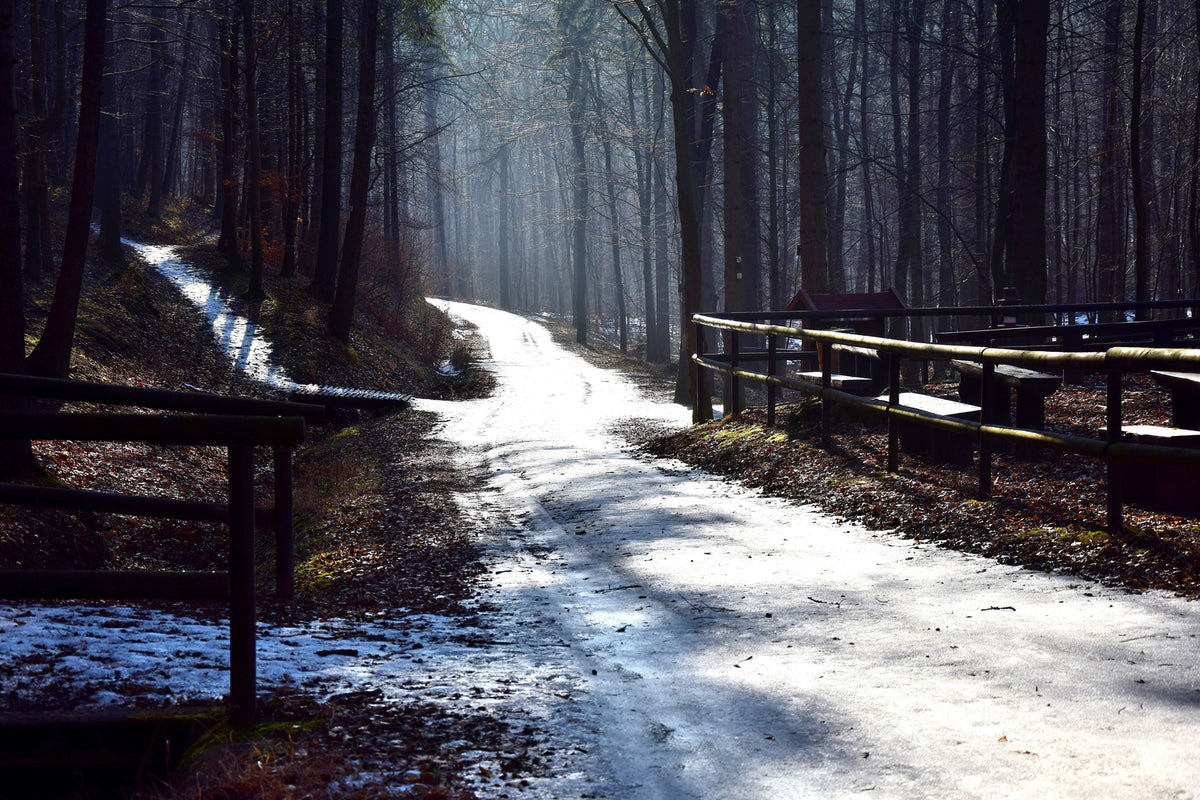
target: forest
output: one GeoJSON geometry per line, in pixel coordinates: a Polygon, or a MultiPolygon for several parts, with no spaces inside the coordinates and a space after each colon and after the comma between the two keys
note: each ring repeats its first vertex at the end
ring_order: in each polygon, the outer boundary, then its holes
{"type": "MultiPolygon", "coordinates": [[[[1200,6],[1175,0],[603,0],[303,0],[134,0],[16,0],[0,9],[0,370],[64,375],[88,244],[114,271],[122,268],[121,236],[128,226],[189,208],[209,216],[217,249],[259,294],[265,270],[294,279],[329,306],[329,335],[345,340],[364,292],[401,306],[427,293],[570,317],[579,342],[601,335],[651,361],[668,362],[689,344],[684,315],[703,310],[779,310],[800,286],[812,291],[871,292],[894,286],[912,307],[989,304],[1011,285],[1027,303],[1162,299],[1193,295],[1200,274],[1200,6]],[[35,347],[28,346],[22,287],[54,280],[54,302],[35,347]]],[[[918,320],[904,335],[929,338],[918,320]]]]}

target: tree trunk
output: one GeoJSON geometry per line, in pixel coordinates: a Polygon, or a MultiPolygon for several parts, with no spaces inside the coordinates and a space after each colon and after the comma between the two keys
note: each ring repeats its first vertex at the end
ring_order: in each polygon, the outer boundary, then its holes
{"type": "MultiPolygon", "coordinates": [[[[647,361],[653,361],[657,343],[655,339],[658,334],[655,312],[651,214],[652,210],[652,162],[653,156],[649,143],[648,131],[638,125],[637,107],[634,81],[635,69],[631,56],[626,71],[626,85],[629,108],[629,125],[635,136],[630,148],[635,162],[636,185],[642,266],[644,330],[646,342],[645,357],[647,361]]],[[[640,87],[642,91],[643,107],[649,110],[648,91],[644,67],[640,74],[640,87]]]]}
{"type": "MultiPolygon", "coordinates": [[[[430,199],[431,222],[433,238],[433,271],[436,276],[436,285],[440,287],[443,294],[448,294],[450,285],[449,264],[445,218],[445,201],[443,187],[443,174],[438,104],[439,94],[437,90],[431,88],[425,91],[425,116],[428,129],[434,132],[428,142],[429,146],[428,190],[430,199]]],[[[394,123],[394,109],[388,114],[388,119],[394,123]]],[[[398,219],[392,225],[398,229],[398,219]]],[[[389,149],[395,147],[394,143],[389,145],[389,149]]],[[[397,159],[393,155],[393,164],[397,159]]],[[[397,229],[397,241],[400,235],[397,229]]]]}
{"type": "MultiPolygon", "coordinates": [[[[146,101],[146,118],[143,161],[148,190],[146,218],[154,222],[161,219],[163,162],[163,115],[162,111],[165,46],[161,28],[162,22],[158,15],[161,11],[150,11],[152,28],[151,61],[149,68],[146,101]]],[[[139,183],[139,192],[144,184],[139,183]]]]}
{"type": "Polygon", "coordinates": [[[329,302],[333,300],[338,273],[338,243],[341,208],[342,95],[342,75],[343,19],[342,0],[328,0],[326,9],[325,100],[323,133],[324,145],[321,180],[321,208],[317,247],[311,291],[320,301],[329,302]]]}
{"type": "Polygon", "coordinates": [[[1046,146],[1045,87],[1049,0],[1019,0],[1014,17],[1014,64],[1012,156],[1010,164],[1013,201],[1009,218],[1012,227],[1006,232],[1007,270],[1023,303],[1045,304],[1047,286],[1046,245],[1047,150],[1046,146]]]}
{"type": "MultiPolygon", "coordinates": [[[[1105,17],[1105,56],[1108,68],[1102,74],[1105,106],[1099,169],[1100,173],[1098,189],[1096,266],[1098,293],[1097,300],[1101,302],[1115,302],[1124,294],[1124,244],[1122,240],[1117,174],[1123,154],[1121,129],[1122,123],[1119,108],[1119,89],[1116,78],[1122,6],[1121,0],[1108,0],[1105,17]]],[[[1101,321],[1115,321],[1116,317],[1111,311],[1101,315],[1101,321]]]]}
{"type": "MultiPolygon", "coordinates": [[[[1143,123],[1143,52],[1146,12],[1146,0],[1137,0],[1135,10],[1135,22],[1132,58],[1132,85],[1130,99],[1130,118],[1129,141],[1132,201],[1134,208],[1134,300],[1147,301],[1151,299],[1150,282],[1148,205],[1144,170],[1147,165],[1143,159],[1141,136],[1144,132],[1143,123]]],[[[1136,312],[1136,320],[1150,319],[1150,312],[1139,308],[1136,312]]]]}
{"type": "Polygon", "coordinates": [[[510,181],[510,152],[508,142],[501,145],[499,156],[499,212],[498,241],[499,253],[498,262],[499,296],[500,307],[505,310],[511,310],[512,306],[510,289],[511,275],[509,234],[510,230],[510,204],[511,200],[510,181]]]}
{"type": "MultiPolygon", "coordinates": [[[[98,241],[98,255],[113,267],[115,273],[127,266],[121,240],[121,203],[120,148],[115,146],[107,146],[100,149],[97,167],[98,199],[100,222],[98,241]]],[[[116,89],[117,76],[112,52],[107,57],[108,64],[103,81],[103,110],[100,122],[99,136],[102,142],[118,142],[120,137],[120,127],[118,121],[118,93],[116,89]]]]}
{"type": "Polygon", "coordinates": [[[938,170],[936,201],[938,211],[937,232],[939,251],[938,293],[937,306],[955,306],[955,273],[953,261],[953,209],[951,205],[951,183],[952,179],[950,110],[956,68],[954,55],[960,48],[961,29],[956,6],[946,2],[943,11],[941,23],[942,36],[939,69],[940,76],[937,111],[937,137],[936,141],[938,170]]]}
{"type": "Polygon", "coordinates": [[[235,23],[229,22],[235,5],[227,1],[224,13],[218,16],[218,36],[221,48],[222,119],[221,172],[222,211],[217,249],[227,259],[230,269],[240,271],[243,267],[237,229],[237,219],[236,148],[235,144],[236,122],[237,48],[238,37],[235,23]]]}
{"type": "Polygon", "coordinates": [[[342,250],[342,262],[339,272],[336,293],[330,316],[330,330],[333,336],[348,344],[352,324],[361,255],[365,230],[372,150],[375,138],[375,96],[378,19],[378,0],[363,0],[359,68],[358,106],[350,190],[350,209],[342,250]]]}
{"type": "MultiPolygon", "coordinates": [[[[850,100],[856,75],[856,63],[857,51],[851,48],[851,62],[847,75],[843,94],[844,102],[839,114],[832,112],[826,116],[832,122],[825,127],[831,129],[832,139],[835,143],[835,153],[827,153],[827,209],[827,246],[828,284],[830,292],[843,293],[847,288],[847,278],[844,260],[845,240],[845,214],[847,198],[847,170],[850,100]],[[834,176],[832,182],[828,178],[830,173],[834,176]]],[[[836,41],[832,33],[834,25],[832,0],[821,0],[823,20],[822,42],[824,55],[825,85],[832,97],[838,97],[837,84],[841,72],[837,59],[836,41]]]]}
{"type": "Polygon", "coordinates": [[[806,291],[819,293],[829,291],[828,250],[828,224],[826,202],[826,176],[822,76],[821,6],[819,2],[797,2],[797,63],[798,85],[797,107],[798,151],[797,181],[798,185],[800,284],[806,291]]]}
{"type": "Polygon", "coordinates": [[[41,338],[28,359],[29,372],[48,377],[67,377],[88,244],[97,159],[104,59],[107,0],[87,0],[85,8],[83,63],[74,170],[67,226],[59,275],[52,304],[41,338]]]}
{"type": "Polygon", "coordinates": [[[568,38],[564,43],[567,72],[567,98],[571,145],[570,181],[572,190],[572,207],[571,218],[573,275],[572,280],[572,314],[577,343],[586,345],[588,332],[587,304],[586,235],[588,212],[588,180],[586,168],[583,70],[582,55],[576,42],[568,38]]]}
{"type": "Polygon", "coordinates": [[[161,185],[161,193],[169,197],[175,192],[176,176],[178,169],[178,157],[183,124],[183,116],[188,90],[194,79],[190,69],[193,15],[188,13],[184,34],[184,51],[172,118],[171,133],[164,162],[161,185]]]}
{"type": "MultiPolygon", "coordinates": [[[[759,33],[754,5],[750,0],[735,0],[722,8],[722,54],[724,61],[723,106],[724,158],[724,263],[725,307],[726,311],[755,311],[760,309],[761,273],[758,185],[757,45],[759,33]]],[[[726,387],[725,414],[731,413],[735,402],[740,406],[743,399],[731,397],[731,380],[726,387]]],[[[726,338],[727,349],[733,345],[732,336],[739,335],[742,348],[749,346],[755,337],[730,333],[726,338]]]]}
{"type": "MultiPolygon", "coordinates": [[[[604,132],[603,142],[610,223],[610,248],[614,280],[614,294],[620,349],[623,353],[628,351],[628,318],[625,299],[624,279],[621,262],[619,223],[616,180],[613,165],[611,137],[604,132]]],[[[601,106],[600,78],[597,74],[595,89],[597,107],[597,116],[603,119],[603,111],[601,106]]]]}
{"type": "MultiPolygon", "coordinates": [[[[21,243],[16,97],[14,75],[17,59],[14,50],[14,24],[13,3],[5,3],[0,8],[0,372],[22,374],[26,372],[24,334],[25,324],[20,255],[21,243]]],[[[10,479],[32,472],[37,466],[28,440],[0,440],[0,477],[10,479]]],[[[0,396],[0,409],[11,410],[18,408],[21,401],[9,396],[0,396]]]]}
{"type": "MultiPolygon", "coordinates": [[[[656,347],[652,360],[656,363],[668,363],[671,351],[671,298],[674,293],[671,288],[670,273],[669,231],[671,222],[667,205],[667,185],[664,155],[657,147],[651,151],[652,161],[650,168],[653,185],[652,210],[654,229],[656,322],[657,326],[656,347]]],[[[662,69],[654,69],[654,118],[656,127],[661,124],[664,113],[665,89],[662,69]]]]}
{"type": "Polygon", "coordinates": [[[781,273],[782,269],[780,239],[781,235],[778,151],[779,124],[778,120],[779,108],[778,78],[776,60],[776,46],[778,35],[776,3],[768,3],[766,11],[767,17],[767,37],[765,74],[766,84],[766,95],[763,101],[766,109],[766,149],[768,185],[767,194],[768,203],[767,220],[767,257],[768,309],[774,311],[782,310],[786,304],[782,295],[781,273]]]}
{"type": "Polygon", "coordinates": [[[871,71],[870,50],[866,24],[865,0],[855,0],[855,28],[861,40],[862,75],[860,85],[859,111],[861,179],[863,202],[863,236],[865,240],[865,250],[864,254],[867,292],[876,291],[875,276],[878,269],[876,247],[873,186],[870,167],[872,160],[870,148],[872,140],[870,123],[871,119],[869,104],[871,71]]]}
{"type": "Polygon", "coordinates": [[[33,118],[28,126],[23,185],[27,220],[25,258],[25,274],[31,281],[40,282],[43,275],[52,269],[51,261],[49,204],[44,147],[44,135],[46,130],[45,73],[45,58],[42,29],[41,0],[29,0],[30,54],[29,98],[33,118]]]}
{"type": "Polygon", "coordinates": [[[255,39],[254,0],[240,0],[242,11],[242,23],[244,32],[246,129],[248,143],[248,161],[246,173],[246,187],[249,222],[247,229],[251,251],[251,267],[247,295],[250,300],[256,301],[266,297],[263,282],[263,227],[261,175],[262,161],[257,98],[257,48],[255,39]]]}
{"type": "Polygon", "coordinates": [[[303,125],[300,96],[303,80],[298,53],[299,39],[297,34],[294,3],[286,5],[287,67],[287,118],[290,122],[285,137],[284,155],[286,163],[283,172],[283,255],[280,267],[280,278],[292,278],[296,271],[296,253],[298,218],[300,213],[301,181],[301,161],[303,125]]]}

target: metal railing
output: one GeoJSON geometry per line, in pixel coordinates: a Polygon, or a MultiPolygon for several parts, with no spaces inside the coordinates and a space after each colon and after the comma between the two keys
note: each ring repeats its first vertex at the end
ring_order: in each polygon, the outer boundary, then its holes
{"type": "Polygon", "coordinates": [[[899,470],[899,422],[904,421],[976,438],[978,447],[978,493],[981,499],[991,497],[993,444],[999,442],[1033,445],[1095,458],[1106,463],[1107,527],[1113,533],[1124,529],[1119,465],[1132,462],[1200,465],[1200,449],[1146,444],[1122,441],[1121,392],[1123,375],[1163,369],[1200,371],[1200,350],[1176,348],[1113,347],[1101,352],[1055,352],[923,343],[845,333],[762,324],[715,315],[694,315],[692,321],[698,328],[698,351],[692,357],[697,366],[731,376],[732,414],[739,414],[740,380],[756,382],[767,386],[767,425],[775,426],[776,389],[784,388],[816,395],[822,400],[821,426],[822,444],[827,449],[832,445],[832,404],[870,410],[886,416],[888,423],[888,471],[899,470]],[[997,365],[1044,370],[1077,370],[1104,373],[1106,381],[1106,423],[1103,438],[993,424],[997,365]],[[973,361],[982,365],[980,423],[953,419],[900,405],[901,365],[904,359],[973,361]],[[834,346],[873,351],[886,363],[887,398],[862,397],[832,387],[834,346]],[[705,328],[766,337],[766,350],[740,352],[737,336],[731,336],[727,353],[705,352],[705,328]],[[779,365],[817,356],[821,381],[804,380],[781,372],[779,365]],[[817,343],[818,353],[786,346],[799,339],[817,343]],[[749,369],[748,364],[766,362],[766,372],[749,369]]]}

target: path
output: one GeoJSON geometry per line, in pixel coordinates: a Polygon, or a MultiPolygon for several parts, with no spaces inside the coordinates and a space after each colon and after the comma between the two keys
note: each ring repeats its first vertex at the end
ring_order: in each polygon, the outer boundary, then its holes
{"type": "Polygon", "coordinates": [[[463,404],[425,403],[448,419],[443,435],[485,458],[493,502],[524,523],[498,542],[490,599],[512,616],[517,634],[495,644],[491,655],[514,668],[527,693],[541,686],[561,699],[551,716],[562,728],[555,745],[575,747],[550,796],[632,798],[835,798],[860,796],[906,798],[1193,798],[1200,784],[1200,762],[1193,752],[1200,727],[1199,619],[1193,603],[1154,594],[1132,595],[1077,580],[1035,573],[865,530],[671,466],[627,456],[606,430],[616,417],[668,414],[683,422],[684,410],[641,405],[625,382],[559,350],[540,326],[503,312],[450,303],[451,314],[476,324],[490,343],[498,384],[495,398],[463,404]]]}

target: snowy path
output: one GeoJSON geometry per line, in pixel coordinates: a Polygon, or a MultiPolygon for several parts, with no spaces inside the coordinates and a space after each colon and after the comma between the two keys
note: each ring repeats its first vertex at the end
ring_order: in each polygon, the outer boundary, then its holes
{"type": "Polygon", "coordinates": [[[502,312],[450,303],[450,312],[477,325],[490,343],[499,385],[495,398],[469,403],[425,403],[447,417],[444,435],[486,457],[495,502],[524,523],[499,542],[489,598],[510,615],[510,635],[490,650],[496,664],[519,672],[527,694],[544,683],[559,747],[574,747],[573,773],[548,777],[544,796],[634,798],[834,798],[859,796],[905,798],[1190,798],[1200,796],[1200,761],[1193,753],[1200,728],[1200,621],[1195,604],[1159,595],[1132,595],[1065,578],[1032,573],[862,529],[688,472],[626,456],[604,430],[615,418],[686,413],[639,403],[632,388],[555,347],[540,326],[502,312]]]}

